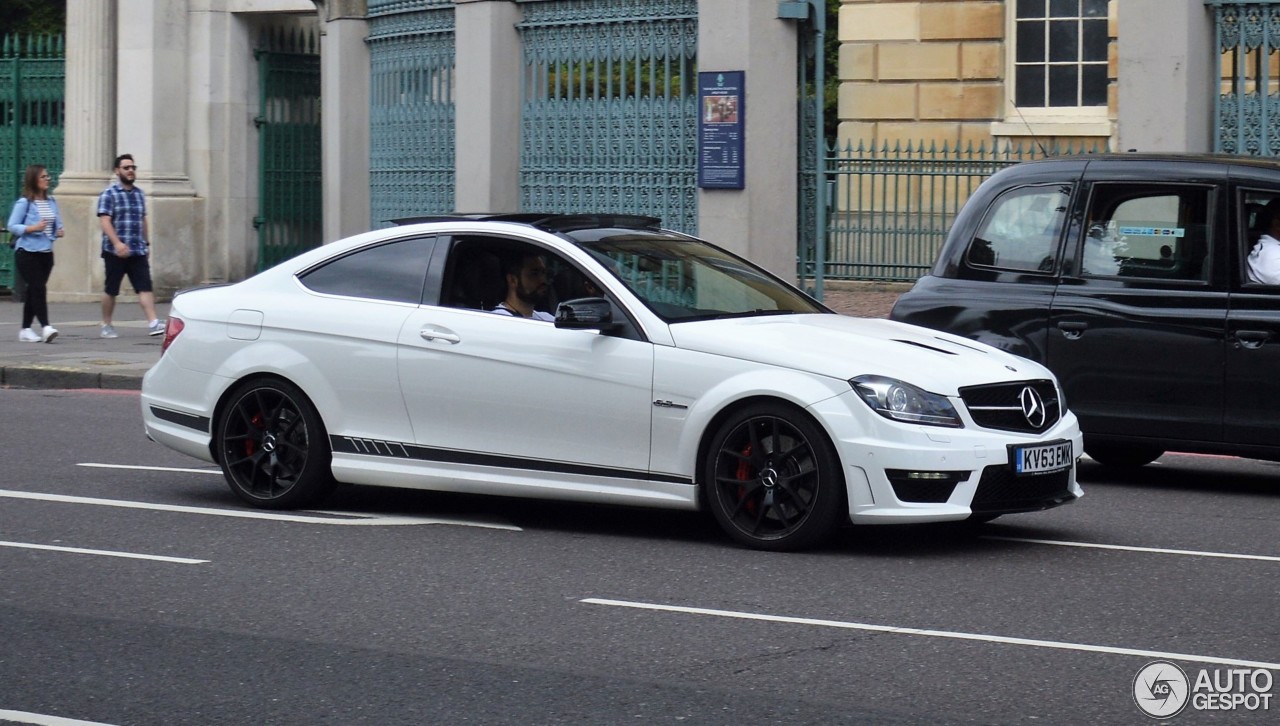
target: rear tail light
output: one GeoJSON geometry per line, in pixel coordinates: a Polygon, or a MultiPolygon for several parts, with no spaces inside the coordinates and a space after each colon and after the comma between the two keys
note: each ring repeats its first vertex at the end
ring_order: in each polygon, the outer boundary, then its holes
{"type": "Polygon", "coordinates": [[[169,347],[183,330],[185,326],[184,322],[179,318],[170,316],[167,320],[165,332],[161,350],[162,355],[169,347]]]}

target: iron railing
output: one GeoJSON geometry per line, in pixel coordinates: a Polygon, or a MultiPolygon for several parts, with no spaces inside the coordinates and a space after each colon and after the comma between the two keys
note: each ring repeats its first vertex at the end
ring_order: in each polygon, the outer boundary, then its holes
{"type": "Polygon", "coordinates": [[[697,103],[696,82],[697,6],[696,0],[635,0],[625,3],[602,0],[518,0],[524,13],[519,29],[524,55],[520,182],[522,210],[542,212],[622,212],[660,217],[667,227],[689,233],[697,233],[697,103]]]}
{"type": "Polygon", "coordinates": [[[1206,0],[1206,4],[1213,7],[1217,46],[1214,96],[1215,102],[1214,151],[1259,156],[1280,156],[1280,54],[1280,0],[1206,0]]]}
{"type": "MultiPolygon", "coordinates": [[[[64,99],[65,76],[64,41],[61,35],[5,35],[0,40],[0,204],[0,211],[7,221],[11,203],[21,191],[23,173],[29,164],[45,165],[55,180],[63,169],[64,99]]],[[[0,288],[11,289],[14,285],[12,252],[6,244],[0,242],[0,288]]],[[[5,232],[0,238],[7,243],[9,233],[5,232]]]]}
{"type": "MultiPolygon", "coordinates": [[[[824,273],[826,279],[874,281],[913,281],[930,270],[953,217],[979,184],[1000,169],[1027,160],[1049,156],[1107,151],[1104,142],[1051,147],[1036,144],[1016,145],[1001,143],[955,146],[921,142],[868,144],[862,142],[828,150],[822,193],[830,194],[824,273]]],[[[812,280],[817,270],[811,255],[801,252],[799,277],[812,280]]]]}
{"type": "Polygon", "coordinates": [[[371,223],[374,228],[389,226],[395,218],[455,212],[455,122],[456,117],[455,4],[446,0],[370,0],[368,5],[371,76],[371,223]]]}

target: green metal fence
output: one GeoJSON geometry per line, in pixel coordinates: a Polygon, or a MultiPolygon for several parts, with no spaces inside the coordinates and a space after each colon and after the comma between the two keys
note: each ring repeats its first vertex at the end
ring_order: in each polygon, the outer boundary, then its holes
{"type": "Polygon", "coordinates": [[[1276,54],[1280,47],[1280,1],[1236,0],[1205,0],[1213,9],[1217,44],[1215,86],[1213,90],[1215,102],[1214,149],[1220,152],[1264,156],[1280,156],[1280,96],[1277,92],[1280,76],[1277,72],[1276,54]]]}
{"type": "MultiPolygon", "coordinates": [[[[828,151],[824,176],[824,192],[830,195],[824,275],[826,279],[877,281],[913,281],[929,271],[955,214],[980,183],[1000,169],[1022,161],[1049,156],[1104,152],[1105,142],[1048,148],[1037,144],[1013,145],[1000,142],[952,147],[933,143],[850,144],[828,151]]],[[[815,273],[812,252],[803,247],[800,251],[800,278],[811,279],[815,273]]],[[[810,222],[801,219],[802,230],[810,222]]]]}
{"type": "Polygon", "coordinates": [[[258,269],[263,270],[323,243],[322,216],[320,99],[320,63],[318,39],[314,33],[295,28],[286,30],[277,28],[265,32],[254,55],[259,67],[260,111],[254,121],[259,130],[259,213],[254,220],[259,240],[258,269]]]}
{"type": "MultiPolygon", "coordinates": [[[[11,203],[21,191],[23,171],[30,164],[43,164],[55,179],[63,168],[64,93],[65,81],[64,42],[62,36],[50,35],[17,36],[7,35],[0,39],[0,205],[0,211],[7,221],[11,203]]],[[[0,244],[0,288],[8,289],[14,286],[12,253],[7,244],[0,244]]],[[[8,233],[3,232],[2,239],[7,243],[8,233]]]]}
{"type": "Polygon", "coordinates": [[[388,226],[394,218],[455,211],[455,72],[454,3],[440,0],[421,0],[411,3],[388,0],[372,0],[368,3],[371,68],[371,221],[373,228],[388,226]]]}
{"type": "Polygon", "coordinates": [[[697,232],[697,99],[696,86],[697,0],[519,0],[524,16],[518,27],[524,47],[523,103],[521,122],[521,209],[542,212],[625,212],[660,217],[666,226],[689,233],[697,232]]]}

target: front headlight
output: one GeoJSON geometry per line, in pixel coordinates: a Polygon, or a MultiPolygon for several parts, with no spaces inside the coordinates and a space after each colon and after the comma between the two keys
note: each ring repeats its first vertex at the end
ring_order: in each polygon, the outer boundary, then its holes
{"type": "Polygon", "coordinates": [[[928,392],[901,381],[881,376],[865,375],[851,379],[850,384],[862,400],[880,415],[899,422],[948,427],[962,427],[963,423],[949,400],[944,396],[928,392]]]}

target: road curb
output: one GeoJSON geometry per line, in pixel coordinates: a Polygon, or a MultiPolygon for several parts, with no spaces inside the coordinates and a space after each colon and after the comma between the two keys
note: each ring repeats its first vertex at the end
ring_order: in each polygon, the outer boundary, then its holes
{"type": "Polygon", "coordinates": [[[2,366],[0,370],[0,385],[11,388],[42,389],[98,388],[116,390],[141,390],[141,377],[88,371],[80,371],[38,366],[2,366]]]}

